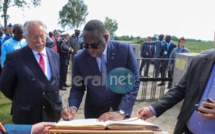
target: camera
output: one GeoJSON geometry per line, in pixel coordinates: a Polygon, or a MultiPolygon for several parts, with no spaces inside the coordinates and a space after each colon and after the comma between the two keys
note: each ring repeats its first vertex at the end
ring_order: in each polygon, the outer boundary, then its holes
{"type": "MultiPolygon", "coordinates": [[[[195,104],[194,107],[194,109],[198,111],[198,108],[203,105],[198,104],[195,104]]],[[[212,103],[212,101],[208,98],[206,98],[202,101],[205,102],[212,103]]],[[[212,108],[205,106],[202,107],[209,109],[213,109],[212,108]]],[[[200,111],[202,113],[206,113],[204,112],[200,111]]]]}

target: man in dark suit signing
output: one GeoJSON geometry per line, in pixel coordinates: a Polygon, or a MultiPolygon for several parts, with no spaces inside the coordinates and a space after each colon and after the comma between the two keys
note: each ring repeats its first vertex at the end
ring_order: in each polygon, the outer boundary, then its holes
{"type": "Polygon", "coordinates": [[[174,132],[174,134],[181,134],[185,131],[185,134],[214,134],[215,130],[215,78],[214,80],[215,74],[215,63],[214,65],[215,57],[215,52],[207,55],[200,55],[193,57],[191,62],[185,73],[177,85],[176,85],[171,89],[162,97],[155,103],[150,106],[139,109],[136,114],[138,118],[146,119],[154,115],[158,117],[164,113],[164,112],[172,107],[184,99],[184,101],[179,114],[178,119],[174,132]],[[205,98],[210,98],[210,102],[204,102],[205,98]],[[200,108],[195,108],[196,104],[201,104],[200,108]]]}
{"type": "Polygon", "coordinates": [[[46,26],[40,21],[27,21],[24,25],[23,31],[24,35],[28,42],[28,45],[20,49],[7,54],[6,59],[0,80],[0,89],[4,95],[12,101],[12,119],[15,124],[34,124],[43,121],[47,122],[48,121],[57,122],[60,118],[60,113],[62,109],[62,104],[61,99],[59,95],[59,58],[58,54],[49,48],[45,48],[46,40],[46,26]]]}
{"type": "MultiPolygon", "coordinates": [[[[70,110],[64,108],[62,112],[62,118],[66,120],[74,117],[80,105],[83,96],[85,91],[87,92],[86,96],[84,113],[85,111],[85,118],[98,118],[99,121],[114,120],[121,120],[131,115],[132,109],[138,92],[139,86],[139,74],[137,62],[135,58],[133,50],[129,44],[109,40],[109,36],[106,30],[104,25],[101,21],[97,20],[91,20],[85,25],[83,33],[84,45],[84,49],[81,50],[75,55],[73,65],[73,76],[72,87],[70,92],[69,101],[70,110]],[[129,91],[122,93],[118,93],[116,92],[108,86],[108,77],[105,81],[102,76],[103,75],[107,76],[108,73],[111,74],[110,72],[120,67],[129,69],[134,75],[134,85],[129,91]],[[100,82],[104,80],[105,84],[100,82]]],[[[121,90],[122,91],[126,90],[123,87],[121,90]]]]}

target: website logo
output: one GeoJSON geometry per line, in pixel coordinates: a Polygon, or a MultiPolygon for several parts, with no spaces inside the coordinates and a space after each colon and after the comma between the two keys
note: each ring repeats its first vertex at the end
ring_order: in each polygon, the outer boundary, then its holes
{"type": "Polygon", "coordinates": [[[122,94],[126,93],[131,90],[134,86],[135,82],[135,77],[134,75],[129,69],[120,67],[121,68],[116,68],[111,71],[108,75],[107,78],[107,84],[108,86],[112,91],[116,93],[120,93],[122,94]]]}

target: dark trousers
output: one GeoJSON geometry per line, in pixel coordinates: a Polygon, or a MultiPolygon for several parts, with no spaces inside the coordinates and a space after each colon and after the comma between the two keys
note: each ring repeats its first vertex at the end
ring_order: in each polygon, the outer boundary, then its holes
{"type": "MultiPolygon", "coordinates": [[[[168,65],[168,60],[164,60],[166,61],[162,61],[161,66],[161,70],[160,68],[161,74],[161,78],[164,78],[162,79],[166,78],[167,67],[168,65]]],[[[171,78],[171,74],[168,70],[168,78],[171,78]]],[[[163,83],[164,83],[163,79],[162,82],[163,83]]]]}
{"type": "Polygon", "coordinates": [[[154,65],[155,73],[155,77],[156,79],[159,75],[160,71],[160,60],[154,60],[154,65]]]}
{"type": "Polygon", "coordinates": [[[60,87],[61,89],[64,85],[65,83],[66,85],[66,80],[68,69],[68,65],[62,65],[61,63],[60,68],[60,87]]]}
{"type": "MultiPolygon", "coordinates": [[[[148,73],[151,60],[149,59],[142,59],[141,62],[140,69],[139,72],[141,77],[142,70],[145,64],[146,64],[145,68],[144,69],[144,76],[148,76],[148,73]]],[[[147,58],[152,58],[150,57],[144,57],[147,58]]]]}

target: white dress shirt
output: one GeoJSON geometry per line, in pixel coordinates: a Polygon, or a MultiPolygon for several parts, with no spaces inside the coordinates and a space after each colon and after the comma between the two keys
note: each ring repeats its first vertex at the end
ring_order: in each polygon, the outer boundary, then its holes
{"type": "MultiPolygon", "coordinates": [[[[48,80],[50,80],[52,76],[52,73],[50,65],[47,54],[46,49],[45,47],[40,53],[42,53],[44,59],[45,65],[45,74],[48,80]]],[[[39,63],[40,56],[37,51],[33,50],[32,51],[39,65],[39,63]]]]}

